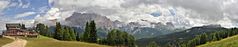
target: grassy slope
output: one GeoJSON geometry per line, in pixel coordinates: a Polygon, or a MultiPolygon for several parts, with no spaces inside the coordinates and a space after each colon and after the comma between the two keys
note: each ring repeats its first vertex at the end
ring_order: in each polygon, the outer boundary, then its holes
{"type": "Polygon", "coordinates": [[[89,43],[80,42],[72,41],[60,41],[50,38],[42,36],[37,37],[39,38],[33,38],[27,39],[28,43],[27,43],[26,47],[110,47],[108,46],[101,45],[89,43]]]}
{"type": "Polygon", "coordinates": [[[213,42],[211,42],[197,47],[238,47],[238,35],[236,35],[228,38],[226,38],[224,39],[219,41],[213,42]]]}
{"type": "Polygon", "coordinates": [[[8,43],[10,43],[14,40],[10,39],[3,37],[4,38],[0,38],[0,47],[8,43]]]}

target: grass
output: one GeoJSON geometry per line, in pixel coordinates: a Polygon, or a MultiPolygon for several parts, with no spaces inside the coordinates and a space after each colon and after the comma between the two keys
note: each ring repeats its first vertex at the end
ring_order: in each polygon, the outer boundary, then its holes
{"type": "Polygon", "coordinates": [[[10,39],[7,39],[9,38],[2,37],[1,39],[0,37],[0,46],[2,46],[8,43],[10,43],[14,40],[10,39]]]}
{"type": "Polygon", "coordinates": [[[26,46],[27,47],[110,47],[108,46],[102,45],[90,43],[81,42],[77,41],[60,41],[50,38],[42,36],[37,37],[39,38],[30,38],[26,39],[28,42],[26,46]]]}
{"type": "Polygon", "coordinates": [[[210,42],[206,44],[198,46],[199,47],[238,47],[238,35],[234,35],[236,36],[229,37],[221,40],[220,41],[210,42]]]}

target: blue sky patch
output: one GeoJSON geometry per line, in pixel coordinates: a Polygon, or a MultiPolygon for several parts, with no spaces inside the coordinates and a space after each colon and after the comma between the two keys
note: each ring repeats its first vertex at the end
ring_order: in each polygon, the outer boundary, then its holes
{"type": "Polygon", "coordinates": [[[161,14],[158,10],[157,12],[154,12],[149,15],[151,15],[155,17],[161,16],[161,14]]]}
{"type": "Polygon", "coordinates": [[[3,10],[3,14],[8,17],[13,17],[19,14],[21,14],[27,12],[35,12],[37,13],[29,16],[23,17],[21,18],[23,19],[33,19],[36,15],[40,14],[41,15],[46,13],[44,12],[46,12],[51,8],[52,4],[47,1],[49,0],[10,0],[10,4],[8,4],[13,6],[10,6],[3,10]],[[43,12],[45,13],[42,13],[43,12]]]}
{"type": "Polygon", "coordinates": [[[174,16],[176,15],[176,10],[174,9],[169,9],[170,14],[174,16]]]}

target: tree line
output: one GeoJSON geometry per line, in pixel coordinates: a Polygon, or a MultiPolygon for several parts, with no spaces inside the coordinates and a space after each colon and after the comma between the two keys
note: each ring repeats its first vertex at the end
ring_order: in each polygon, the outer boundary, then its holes
{"type": "Polygon", "coordinates": [[[194,47],[199,45],[204,44],[208,42],[218,41],[225,38],[233,36],[238,34],[238,28],[230,28],[232,29],[227,29],[221,30],[211,33],[204,33],[200,35],[199,35],[192,39],[186,42],[182,43],[177,46],[181,47],[194,47]]]}
{"type": "Polygon", "coordinates": [[[41,23],[40,23],[36,25],[36,29],[35,30],[40,34],[44,36],[51,37],[52,37],[52,32],[49,31],[49,27],[48,26],[41,23]]]}
{"type": "Polygon", "coordinates": [[[157,45],[158,44],[154,41],[150,42],[146,47],[159,47],[161,46],[157,45]]]}
{"type": "Polygon", "coordinates": [[[62,26],[58,21],[56,24],[56,27],[53,38],[60,40],[73,41],[75,41],[77,37],[76,38],[76,33],[74,29],[72,27],[66,26],[62,26]]]}
{"type": "Polygon", "coordinates": [[[99,38],[97,36],[96,25],[94,21],[91,21],[89,24],[87,21],[85,28],[85,33],[84,31],[83,35],[80,36],[80,41],[88,42],[95,43],[97,42],[97,38],[99,38]]]}
{"type": "Polygon", "coordinates": [[[116,46],[134,47],[136,46],[135,41],[135,40],[134,36],[131,35],[124,31],[121,31],[117,29],[114,29],[109,32],[108,33],[106,38],[99,38],[97,35],[96,25],[95,21],[89,21],[91,22],[87,22],[85,26],[84,32],[80,35],[79,34],[76,30],[71,27],[67,26],[63,26],[58,22],[57,21],[55,31],[51,32],[53,31],[49,31],[49,27],[48,26],[41,23],[37,24],[36,31],[41,35],[53,38],[58,40],[69,41],[79,41],[83,42],[96,43],[105,45],[116,46]]]}
{"type": "Polygon", "coordinates": [[[123,47],[123,46],[134,47],[136,46],[135,42],[135,38],[131,35],[126,32],[118,30],[119,29],[114,29],[112,30],[108,33],[107,38],[106,38],[99,40],[99,42],[97,43],[101,44],[114,46],[123,47]]]}
{"type": "Polygon", "coordinates": [[[54,38],[59,40],[72,41],[76,40],[76,33],[73,28],[66,26],[61,26],[61,24],[60,23],[56,23],[56,28],[54,32],[50,31],[49,32],[49,27],[48,26],[41,23],[39,23],[38,25],[37,23],[36,30],[40,35],[41,35],[54,38]]]}

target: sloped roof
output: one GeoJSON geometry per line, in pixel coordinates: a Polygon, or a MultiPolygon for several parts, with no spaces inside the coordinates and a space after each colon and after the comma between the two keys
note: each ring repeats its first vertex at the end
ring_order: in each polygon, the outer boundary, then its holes
{"type": "Polygon", "coordinates": [[[21,24],[19,23],[10,23],[6,24],[6,27],[21,27],[21,24]]]}

